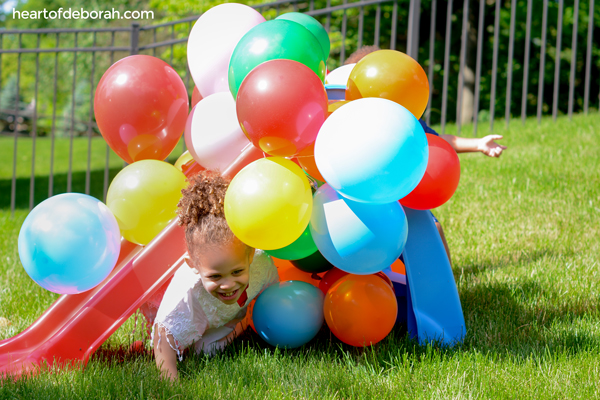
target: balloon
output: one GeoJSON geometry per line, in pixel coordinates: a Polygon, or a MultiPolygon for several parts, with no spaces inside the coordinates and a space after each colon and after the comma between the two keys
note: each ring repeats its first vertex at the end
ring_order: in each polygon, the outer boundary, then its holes
{"type": "Polygon", "coordinates": [[[176,71],[163,61],[154,57],[143,55],[133,55],[116,62],[104,73],[97,86],[94,102],[94,111],[100,132],[113,151],[129,164],[144,159],[165,160],[176,146],[185,127],[189,105],[186,87],[176,71]]]}
{"type": "Polygon", "coordinates": [[[319,284],[319,288],[325,295],[330,287],[336,282],[340,279],[349,273],[335,267],[326,272],[319,284]]]}
{"type": "Polygon", "coordinates": [[[107,195],[107,204],[117,219],[122,234],[129,242],[145,245],[149,243],[176,215],[177,204],[181,197],[181,191],[186,185],[184,174],[173,166],[163,161],[151,160],[143,160],[127,166],[117,174],[110,185],[107,195]]]}
{"type": "Polygon", "coordinates": [[[193,79],[201,95],[205,97],[218,92],[225,92],[229,91],[228,78],[229,62],[234,49],[240,40],[249,30],[265,21],[264,17],[250,6],[234,3],[225,3],[213,7],[200,16],[190,32],[187,48],[188,65],[193,79]]]}
{"type": "Polygon", "coordinates": [[[375,97],[391,100],[407,108],[417,119],[421,117],[427,105],[429,97],[429,85],[427,77],[423,69],[418,62],[409,56],[401,52],[393,50],[379,50],[367,55],[358,62],[351,72],[347,85],[346,94],[346,100],[355,100],[360,98],[375,97]]]}
{"type": "Polygon", "coordinates": [[[307,257],[317,251],[317,248],[311,236],[308,224],[306,228],[299,238],[289,245],[279,249],[265,251],[270,255],[279,259],[294,260],[307,257]]]}
{"type": "Polygon", "coordinates": [[[314,142],[297,154],[297,159],[302,169],[312,177],[322,182],[326,181],[325,180],[320,173],[315,162],[314,157],[314,142]]]}
{"type": "Polygon", "coordinates": [[[338,85],[346,87],[352,70],[357,63],[352,63],[339,67],[328,73],[325,79],[325,84],[334,85],[338,85]]]}
{"type": "Polygon", "coordinates": [[[302,170],[292,161],[278,157],[270,157],[257,160],[248,165],[237,174],[230,183],[224,200],[225,217],[234,235],[249,246],[266,250],[280,249],[292,243],[301,235],[308,225],[312,209],[312,192],[308,179],[302,170]]]}
{"type": "Polygon", "coordinates": [[[178,158],[174,164],[174,167],[183,172],[183,166],[187,164],[193,161],[194,161],[192,156],[189,151],[186,151],[178,158]]]}
{"type": "Polygon", "coordinates": [[[274,346],[289,348],[296,348],[308,342],[316,336],[323,323],[323,294],[319,289],[305,282],[297,281],[287,281],[273,284],[264,290],[259,296],[254,306],[253,313],[253,320],[257,333],[268,343],[274,346]]]}
{"type": "Polygon", "coordinates": [[[314,141],[327,115],[328,102],[324,86],[316,74],[303,64],[290,60],[279,59],[265,62],[253,69],[246,77],[239,88],[236,104],[237,117],[243,130],[255,146],[272,155],[286,157],[294,155],[314,141]]]}
{"type": "Polygon", "coordinates": [[[325,74],[325,62],[321,46],[315,36],[300,24],[291,21],[281,20],[270,20],[254,27],[239,41],[232,54],[229,66],[229,88],[234,98],[237,98],[239,88],[245,77],[257,66],[266,61],[277,59],[287,59],[297,61],[307,66],[323,81],[325,74]]]}
{"type": "Polygon", "coordinates": [[[349,103],[349,101],[345,100],[341,100],[339,101],[330,101],[329,105],[328,106],[328,113],[327,117],[329,118],[333,112],[340,108],[342,106],[349,103]]]}
{"type": "Polygon", "coordinates": [[[302,271],[297,268],[288,260],[284,260],[276,258],[273,258],[274,264],[276,265],[279,278],[281,282],[293,280],[294,281],[302,281],[310,284],[316,287],[319,287],[320,280],[318,276],[311,273],[306,272],[302,271]]]}
{"type": "Polygon", "coordinates": [[[317,250],[312,254],[307,257],[301,259],[291,260],[291,263],[297,268],[305,272],[312,273],[320,273],[325,272],[335,267],[325,259],[321,253],[317,250]]]}
{"type": "Polygon", "coordinates": [[[406,275],[406,272],[404,263],[399,259],[397,259],[390,267],[392,272],[395,272],[404,275],[406,275]]]}
{"type": "Polygon", "coordinates": [[[194,86],[192,94],[191,103],[191,107],[194,108],[197,103],[203,98],[198,89],[196,86],[194,86]]]}
{"type": "Polygon", "coordinates": [[[414,116],[403,107],[389,100],[374,98],[366,98],[353,101],[344,105],[331,114],[320,129],[315,145],[315,158],[318,169],[327,182],[343,196],[355,201],[382,204],[397,201],[412,191],[423,177],[428,162],[428,149],[426,137],[422,126],[414,116]]]}
{"type": "Polygon", "coordinates": [[[327,32],[320,22],[311,16],[297,12],[291,12],[280,15],[275,20],[286,20],[295,22],[300,24],[310,31],[318,40],[322,48],[324,59],[325,61],[329,57],[330,49],[330,40],[327,32]]]}
{"type": "Polygon", "coordinates": [[[93,197],[84,194],[71,193],[57,195],[42,202],[29,213],[20,230],[18,240],[18,250],[20,259],[25,270],[34,281],[47,290],[61,294],[75,294],[87,291],[101,283],[112,271],[117,261],[121,246],[119,229],[116,219],[105,205],[93,197]]]}
{"type": "Polygon", "coordinates": [[[324,303],[324,313],[327,324],[335,336],[345,343],[354,346],[367,346],[377,343],[383,339],[391,332],[396,320],[398,309],[397,301],[393,291],[387,283],[379,277],[372,275],[359,276],[350,274],[341,278],[329,288],[324,303]]]}
{"type": "Polygon", "coordinates": [[[408,228],[405,214],[398,202],[394,202],[386,204],[368,204],[355,202],[341,196],[326,183],[318,189],[314,196],[314,203],[310,226],[313,239],[319,250],[328,261],[336,267],[353,274],[370,274],[378,272],[390,266],[401,254],[407,239],[408,228]]]}
{"type": "MultiPolygon", "coordinates": [[[[326,294],[330,287],[334,284],[340,279],[349,273],[334,267],[333,267],[333,268],[326,272],[323,276],[319,283],[319,287],[324,294],[326,294]]],[[[378,277],[384,280],[389,287],[393,289],[393,284],[389,277],[383,272],[379,272],[372,275],[378,277]]],[[[395,261],[391,268],[396,268],[397,264],[395,261]]],[[[404,264],[399,260],[396,261],[401,264],[403,269],[404,264]]],[[[399,272],[395,269],[394,272],[399,272]]]]}
{"type": "Polygon", "coordinates": [[[458,156],[450,144],[440,137],[430,134],[426,134],[429,146],[429,157],[425,174],[415,189],[406,196],[400,200],[401,204],[407,207],[420,210],[432,209],[440,206],[449,200],[457,189],[460,178],[460,164],[458,156]]]}
{"type": "Polygon", "coordinates": [[[192,111],[188,118],[184,135],[186,145],[195,160],[206,169],[218,170],[222,171],[228,167],[231,161],[235,159],[248,144],[248,140],[239,125],[236,114],[236,104],[228,92],[221,92],[209,96],[201,100],[192,111]]]}
{"type": "Polygon", "coordinates": [[[243,321],[246,326],[250,326],[255,333],[257,333],[256,329],[253,322],[253,309],[256,302],[256,298],[255,298],[251,300],[247,307],[246,314],[246,315],[243,321]]]}

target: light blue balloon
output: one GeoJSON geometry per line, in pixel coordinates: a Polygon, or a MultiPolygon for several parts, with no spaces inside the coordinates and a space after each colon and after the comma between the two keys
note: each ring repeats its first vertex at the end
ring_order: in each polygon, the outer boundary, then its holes
{"type": "Polygon", "coordinates": [[[324,296],[321,290],[308,283],[300,281],[286,281],[271,285],[260,294],[254,306],[252,315],[254,326],[258,334],[269,344],[284,348],[295,348],[301,346],[314,338],[322,326],[324,319],[323,310],[324,296]]]}
{"type": "Polygon", "coordinates": [[[318,134],[315,144],[315,161],[320,172],[326,181],[343,196],[355,201],[382,204],[394,202],[406,196],[418,185],[426,170],[429,152],[426,135],[419,121],[404,107],[390,100],[379,98],[363,98],[345,104],[335,111],[323,124],[318,134]]]}
{"type": "Polygon", "coordinates": [[[369,204],[352,201],[340,195],[327,183],[317,190],[313,199],[313,209],[310,225],[313,238],[318,249],[329,262],[338,268],[350,273],[363,275],[376,273],[388,267],[399,257],[403,250],[407,240],[408,228],[406,217],[401,205],[397,202],[385,204],[369,204]]]}
{"type": "Polygon", "coordinates": [[[91,196],[74,193],[57,195],[42,202],[32,210],[23,223],[18,238],[18,251],[23,266],[30,277],[41,286],[50,291],[61,294],[77,294],[91,289],[103,281],[110,273],[116,264],[120,250],[120,233],[117,221],[107,206],[91,196]]]}

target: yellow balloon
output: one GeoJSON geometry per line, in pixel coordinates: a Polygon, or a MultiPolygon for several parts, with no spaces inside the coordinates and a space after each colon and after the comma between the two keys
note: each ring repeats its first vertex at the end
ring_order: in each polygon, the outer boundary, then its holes
{"type": "Polygon", "coordinates": [[[119,172],[112,182],[108,190],[106,203],[117,219],[123,237],[133,243],[146,245],[176,216],[177,204],[181,196],[181,191],[186,185],[185,175],[171,164],[156,160],[142,160],[129,165],[119,172]]]}
{"type": "Polygon", "coordinates": [[[180,171],[182,171],[182,166],[188,162],[193,160],[193,158],[189,151],[186,150],[176,161],[173,165],[180,171]]]}
{"type": "Polygon", "coordinates": [[[225,215],[232,232],[243,242],[253,247],[266,250],[279,249],[292,243],[302,234],[308,225],[311,216],[313,200],[310,183],[301,168],[291,161],[280,157],[268,157],[253,162],[240,171],[231,182],[225,197],[225,215]]]}

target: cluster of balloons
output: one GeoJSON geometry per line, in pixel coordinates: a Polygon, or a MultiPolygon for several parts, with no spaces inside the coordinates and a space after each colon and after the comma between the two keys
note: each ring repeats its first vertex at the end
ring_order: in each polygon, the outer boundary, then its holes
{"type": "Polygon", "coordinates": [[[150,56],[136,55],[118,61],[105,72],[98,84],[94,101],[96,120],[106,142],[128,165],[113,179],[107,194],[106,205],[87,195],[73,193],[57,195],[39,204],[26,218],[19,235],[19,253],[23,266],[32,279],[48,290],[62,294],[75,294],[89,290],[101,283],[112,271],[118,259],[122,236],[128,241],[143,245],[148,244],[176,215],[176,207],[185,183],[185,176],[181,169],[163,161],[172,151],[178,142],[187,121],[189,103],[186,88],[178,74],[164,61],[150,56]]]}
{"type": "Polygon", "coordinates": [[[458,175],[450,173],[447,164],[451,155],[440,141],[428,138],[418,120],[426,108],[429,95],[429,85],[423,69],[415,60],[398,51],[384,50],[370,54],[354,65],[346,66],[325,75],[330,46],[327,32],[317,20],[301,13],[288,13],[268,22],[251,7],[229,3],[214,7],[199,18],[192,30],[188,43],[188,62],[200,99],[191,112],[185,128],[185,138],[192,157],[205,168],[222,169],[237,154],[252,146],[261,150],[265,157],[252,162],[233,178],[225,198],[225,216],[234,234],[248,245],[265,250],[277,260],[281,280],[319,287],[319,280],[331,282],[322,298],[306,295],[306,290],[285,284],[270,288],[254,308],[255,324],[258,332],[268,343],[294,348],[311,339],[325,319],[335,335],[347,343],[358,346],[376,343],[388,334],[396,318],[397,308],[392,287],[377,274],[394,263],[403,251],[409,229],[401,203],[416,208],[434,208],[452,196],[453,190],[438,190],[440,186],[451,189],[458,175]],[[346,99],[335,103],[328,101],[323,80],[343,86],[346,99]],[[296,320],[289,315],[314,308],[317,303],[324,304],[325,314],[306,311],[311,323],[300,317],[296,320]],[[310,334],[294,335],[302,330],[300,324],[313,327],[310,334]],[[364,326],[378,326],[377,332],[367,332],[364,326]]]}

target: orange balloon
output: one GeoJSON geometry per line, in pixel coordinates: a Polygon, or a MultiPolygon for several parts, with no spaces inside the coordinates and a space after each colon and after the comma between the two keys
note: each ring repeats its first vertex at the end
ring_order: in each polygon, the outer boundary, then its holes
{"type": "Polygon", "coordinates": [[[398,259],[391,265],[391,269],[393,273],[394,272],[404,275],[406,275],[406,272],[404,263],[399,259],[398,259]]]}
{"type": "Polygon", "coordinates": [[[407,108],[416,118],[420,118],[425,110],[429,99],[429,84],[425,72],[419,63],[409,56],[401,52],[393,50],[380,50],[369,54],[359,61],[351,71],[346,90],[346,100],[354,100],[369,97],[377,97],[391,100],[407,108]]]}
{"type": "Polygon", "coordinates": [[[294,280],[306,282],[318,288],[319,287],[320,279],[313,279],[313,274],[302,271],[294,266],[289,260],[284,260],[272,257],[274,263],[277,268],[280,281],[294,280]]]}
{"type": "Polygon", "coordinates": [[[346,344],[359,347],[367,346],[377,343],[383,339],[391,332],[396,320],[398,308],[396,298],[388,283],[374,275],[358,275],[350,274],[341,278],[328,290],[324,303],[324,314],[327,324],[334,335],[346,344]]]}
{"type": "Polygon", "coordinates": [[[314,156],[314,142],[297,154],[297,159],[302,169],[312,177],[322,182],[325,182],[325,180],[322,176],[317,167],[314,156]]]}

